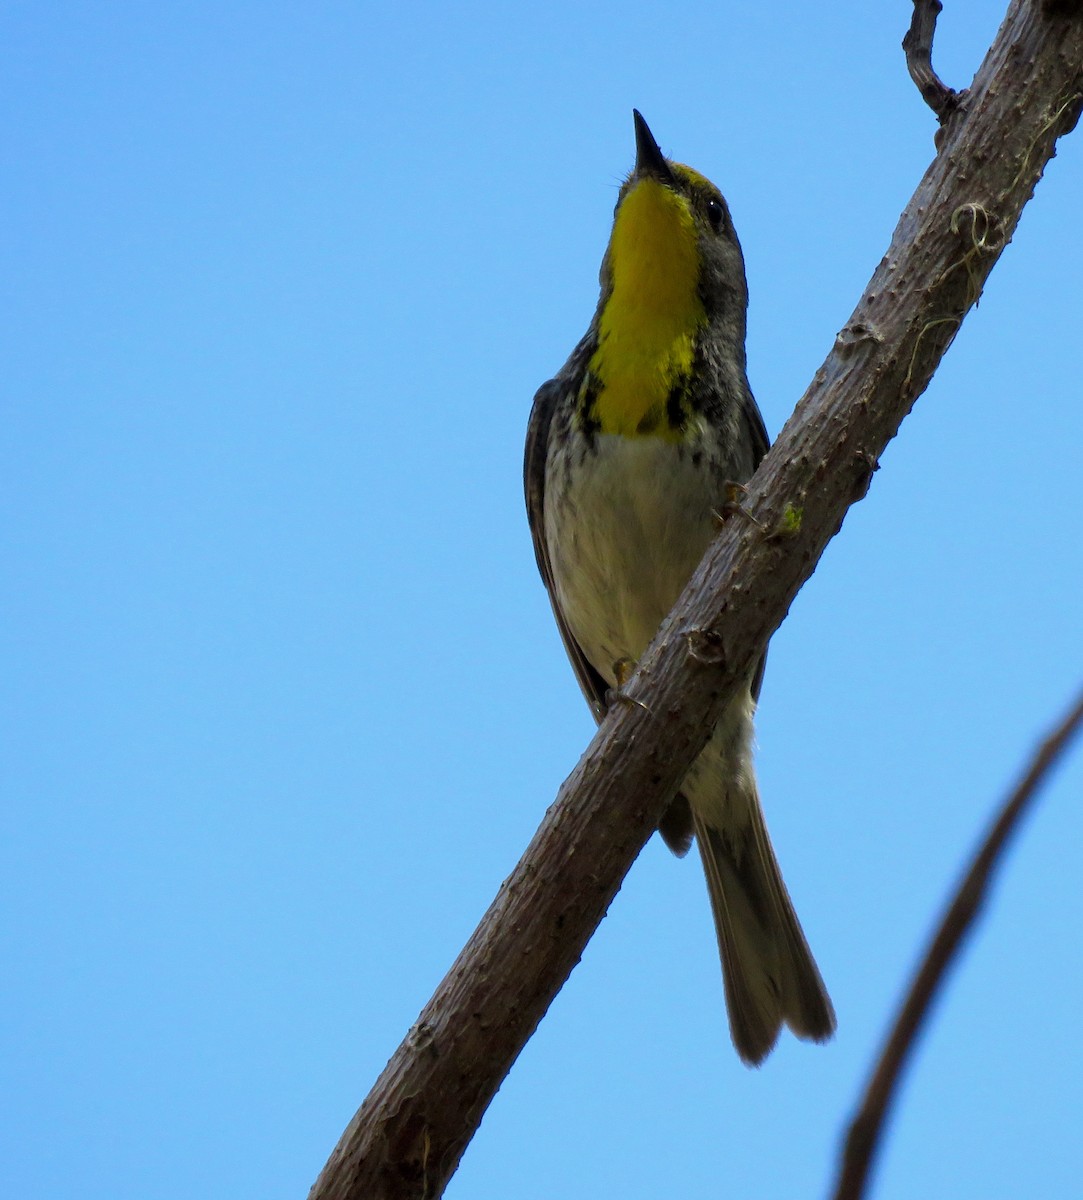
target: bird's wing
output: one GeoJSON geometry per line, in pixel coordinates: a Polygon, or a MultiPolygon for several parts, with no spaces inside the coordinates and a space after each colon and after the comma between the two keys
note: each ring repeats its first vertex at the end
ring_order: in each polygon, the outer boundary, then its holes
{"type": "Polygon", "coordinates": [[[764,423],[762,415],[756,402],[750,391],[746,391],[741,408],[743,419],[747,428],[749,438],[753,448],[753,456],[754,468],[758,466],[770,447],[771,442],[764,423]]]}
{"type": "MultiPolygon", "coordinates": [[[[741,411],[753,449],[753,457],[754,469],[757,468],[769,449],[771,444],[762,415],[751,392],[746,390],[741,411]]],[[[750,687],[753,698],[758,701],[764,675],[766,662],[766,649],[756,667],[750,687]]]]}
{"type": "Polygon", "coordinates": [[[566,368],[557,377],[542,385],[535,396],[527,431],[524,466],[524,484],[527,512],[539,570],[547,590],[561,637],[581,688],[596,718],[600,721],[606,710],[606,696],[608,685],[590,663],[570,630],[558,600],[545,535],[544,510],[544,492],[550,427],[557,407],[570,385],[566,368]]]}

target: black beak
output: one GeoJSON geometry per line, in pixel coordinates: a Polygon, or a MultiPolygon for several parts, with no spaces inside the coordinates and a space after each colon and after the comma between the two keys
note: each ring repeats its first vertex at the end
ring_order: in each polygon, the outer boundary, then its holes
{"type": "Polygon", "coordinates": [[[669,165],[661,151],[641,113],[634,108],[633,112],[637,153],[635,169],[635,175],[649,175],[664,183],[673,183],[673,177],[669,165]]]}

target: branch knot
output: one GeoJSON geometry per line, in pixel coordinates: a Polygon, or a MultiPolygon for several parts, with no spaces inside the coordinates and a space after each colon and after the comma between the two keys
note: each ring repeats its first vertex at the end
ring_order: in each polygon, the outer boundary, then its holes
{"type": "Polygon", "coordinates": [[[726,659],[722,637],[715,629],[694,629],[686,634],[687,643],[690,656],[697,661],[706,665],[721,667],[725,665],[726,659]]]}

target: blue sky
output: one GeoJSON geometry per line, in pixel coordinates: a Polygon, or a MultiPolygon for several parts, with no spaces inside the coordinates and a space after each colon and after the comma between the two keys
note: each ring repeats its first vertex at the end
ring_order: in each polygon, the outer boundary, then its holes
{"type": "MultiPolygon", "coordinates": [[[[3,1067],[0,1192],[47,1198],[298,1197],[487,906],[593,732],[537,580],[521,496],[521,445],[533,390],[558,368],[589,320],[616,187],[633,160],[631,107],[640,107],[666,152],[703,170],[726,192],[749,264],[751,382],[776,433],[848,317],[931,153],[935,122],[907,77],[900,46],[911,4],[618,6],[105,3],[7,4],[0,17],[2,164],[2,668],[0,893],[3,1067]]],[[[730,1048],[704,885],[697,865],[648,844],[576,971],[499,1093],[447,1193],[452,1199],[824,1194],[842,1128],[902,984],[962,862],[1028,752],[1083,679],[1079,486],[1083,431],[1078,345],[1083,136],[1066,138],[977,308],[773,642],[758,726],[760,778],[776,849],[840,1015],[830,1047],[784,1042],[761,1071],[747,1072],[730,1048]]],[[[1083,755],[1058,773],[1012,854],[918,1053],[878,1174],[877,1197],[1069,1195],[1079,1176],[1083,755]]],[[[935,58],[948,83],[967,84],[1001,20],[1001,0],[948,1],[935,58]]]]}

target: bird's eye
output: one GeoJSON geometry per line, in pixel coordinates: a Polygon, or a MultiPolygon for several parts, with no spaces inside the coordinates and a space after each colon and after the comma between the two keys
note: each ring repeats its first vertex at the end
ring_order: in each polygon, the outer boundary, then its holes
{"type": "Polygon", "coordinates": [[[720,201],[712,199],[707,202],[707,216],[712,228],[716,233],[720,231],[724,222],[724,207],[720,201]]]}

